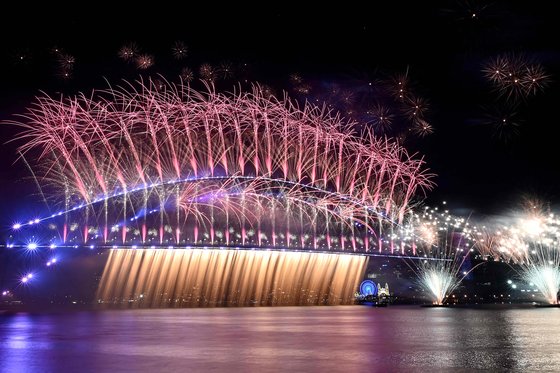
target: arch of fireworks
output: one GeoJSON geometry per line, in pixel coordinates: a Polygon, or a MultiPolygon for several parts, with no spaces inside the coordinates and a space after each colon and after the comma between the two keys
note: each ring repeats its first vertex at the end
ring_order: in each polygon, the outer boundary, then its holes
{"type": "Polygon", "coordinates": [[[302,109],[287,98],[266,97],[257,85],[251,92],[218,93],[210,86],[204,93],[183,85],[157,85],[149,80],[94,92],[88,97],[81,95],[57,99],[42,94],[20,120],[9,122],[22,129],[15,141],[23,142],[19,149],[22,158],[32,166],[33,174],[49,206],[56,206],[61,210],[49,216],[16,224],[17,228],[46,226],[52,231],[51,242],[66,245],[94,245],[110,247],[170,247],[268,248],[301,251],[366,254],[385,252],[416,255],[416,244],[394,246],[389,233],[409,214],[418,194],[430,189],[433,184],[422,160],[408,154],[405,149],[390,140],[377,138],[372,132],[354,133],[354,124],[323,108],[306,104],[302,109]]]}
{"type": "MultiPolygon", "coordinates": [[[[349,123],[323,109],[309,105],[300,110],[290,101],[265,98],[257,86],[252,93],[220,94],[210,89],[205,95],[186,86],[168,85],[163,87],[148,83],[101,91],[89,97],[84,96],[56,99],[46,96],[39,97],[22,121],[12,122],[24,129],[16,140],[24,141],[19,150],[23,156],[39,150],[38,167],[34,171],[42,184],[59,191],[52,196],[64,196],[62,212],[52,215],[65,217],[60,239],[67,243],[69,230],[82,226],[81,237],[73,238],[87,244],[92,233],[105,243],[117,240],[109,234],[120,231],[120,244],[126,244],[129,231],[136,231],[140,244],[148,243],[148,234],[156,235],[160,245],[170,241],[198,243],[200,227],[206,227],[209,244],[217,243],[216,228],[222,221],[221,244],[230,245],[231,227],[238,234],[242,245],[248,241],[248,231],[253,231],[260,247],[264,239],[276,248],[280,233],[284,236],[282,246],[318,247],[318,235],[328,250],[332,247],[330,229],[337,225],[340,249],[345,250],[344,229],[355,232],[357,225],[365,232],[376,235],[384,222],[402,221],[418,189],[425,190],[431,187],[430,175],[423,170],[423,161],[411,158],[402,147],[385,139],[378,139],[369,131],[357,137],[349,123]],[[158,212],[157,232],[148,230],[149,215],[158,212]],[[266,233],[259,225],[265,215],[270,224],[266,233]],[[79,219],[72,221],[72,212],[79,212],[79,219]],[[192,224],[191,237],[187,237],[188,224],[192,224]],[[296,239],[290,229],[301,233],[296,239]]],[[[370,240],[361,239],[364,253],[370,251],[370,240]]],[[[353,234],[351,248],[358,251],[353,234]]]]}

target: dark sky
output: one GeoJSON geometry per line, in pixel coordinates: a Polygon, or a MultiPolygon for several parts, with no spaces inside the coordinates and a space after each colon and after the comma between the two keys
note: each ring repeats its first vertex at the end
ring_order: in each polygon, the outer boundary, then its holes
{"type": "MultiPolygon", "coordinates": [[[[215,67],[229,62],[235,71],[229,82],[244,78],[264,83],[279,91],[286,90],[298,99],[321,99],[334,86],[357,97],[351,108],[354,113],[367,110],[376,101],[375,92],[362,93],[369,81],[379,85],[397,75],[407,74],[416,94],[429,102],[428,120],[435,132],[425,137],[412,136],[404,142],[407,148],[424,156],[428,166],[436,175],[437,187],[428,196],[428,203],[439,203],[443,198],[454,208],[486,214],[508,209],[526,194],[537,196],[554,204],[560,199],[558,139],[560,55],[557,14],[551,1],[503,1],[489,2],[449,1],[423,2],[388,1],[375,2],[345,2],[313,8],[281,2],[263,3],[257,7],[239,5],[177,6],[154,1],[147,9],[137,5],[123,10],[91,3],[91,7],[29,9],[29,4],[4,14],[0,26],[2,42],[0,64],[0,120],[14,119],[13,114],[22,113],[39,92],[73,94],[107,87],[104,78],[114,83],[159,73],[174,81],[183,67],[189,67],[196,74],[201,64],[207,63],[215,67]],[[482,68],[499,56],[516,56],[531,66],[538,66],[549,75],[547,87],[533,95],[517,100],[499,95],[482,73],[482,68]],[[153,56],[155,64],[147,70],[140,70],[118,57],[120,47],[134,41],[144,52],[153,56]],[[74,57],[69,80],[60,76],[59,55],[54,48],[74,57]],[[516,131],[497,132],[492,120],[504,115],[514,121],[516,131]],[[172,54],[172,45],[181,40],[188,49],[186,57],[178,61],[172,54]],[[296,73],[310,89],[308,94],[299,94],[292,77],[296,73]]],[[[21,162],[14,165],[16,150],[14,143],[3,144],[14,136],[15,128],[4,125],[0,127],[0,201],[4,210],[0,224],[7,227],[13,222],[12,214],[21,206],[30,209],[25,198],[37,190],[27,179],[30,173],[21,162]]]]}

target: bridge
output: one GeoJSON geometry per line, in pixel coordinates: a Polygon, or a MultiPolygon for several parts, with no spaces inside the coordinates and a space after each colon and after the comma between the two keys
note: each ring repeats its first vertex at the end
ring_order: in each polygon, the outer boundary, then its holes
{"type": "Polygon", "coordinates": [[[422,160],[408,154],[399,144],[377,137],[371,132],[356,134],[353,123],[345,122],[339,115],[309,104],[301,108],[289,100],[265,96],[258,86],[248,93],[216,93],[210,86],[205,93],[170,83],[163,87],[142,81],[74,97],[52,98],[43,94],[14,125],[19,127],[20,158],[27,163],[51,213],[15,223],[8,245],[50,249],[68,247],[106,249],[110,252],[97,295],[100,304],[124,304],[138,306],[161,306],[241,304],[343,304],[351,299],[370,255],[416,256],[421,248],[416,239],[394,240],[409,233],[403,225],[421,194],[433,187],[432,176],[425,168],[422,160]]]}

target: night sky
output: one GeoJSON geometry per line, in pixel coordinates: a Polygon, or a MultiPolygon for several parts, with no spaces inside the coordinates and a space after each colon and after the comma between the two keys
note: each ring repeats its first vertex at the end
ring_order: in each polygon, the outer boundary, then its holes
{"type": "MultiPolygon", "coordinates": [[[[436,174],[437,187],[427,195],[426,204],[437,204],[444,199],[459,213],[494,214],[512,210],[524,195],[536,196],[555,205],[560,197],[558,165],[557,106],[560,101],[560,54],[557,16],[551,1],[504,1],[492,2],[458,1],[430,2],[430,7],[417,2],[392,1],[388,2],[353,2],[311,9],[285,3],[265,4],[257,8],[237,4],[177,7],[157,2],[146,8],[136,6],[122,10],[91,4],[91,9],[51,8],[29,10],[26,5],[4,15],[0,27],[2,42],[0,64],[0,120],[9,120],[26,108],[41,91],[54,96],[107,88],[106,80],[113,84],[159,74],[176,83],[183,68],[193,71],[197,83],[201,65],[208,64],[217,69],[228,65],[233,73],[216,82],[218,89],[231,90],[238,81],[263,83],[279,94],[286,90],[294,100],[320,102],[327,96],[344,115],[367,119],[366,112],[386,96],[386,83],[406,75],[414,95],[430,105],[424,117],[434,132],[425,136],[410,134],[402,141],[410,151],[424,157],[428,168],[436,174]],[[547,86],[523,97],[515,97],[499,91],[484,75],[485,66],[501,57],[524,63],[545,73],[547,86]],[[133,42],[139,51],[153,57],[154,65],[143,70],[119,57],[119,50],[133,42]],[[494,123],[504,117],[511,124],[503,129],[494,123]],[[174,47],[184,46],[188,51],[180,56],[174,47]],[[66,68],[60,59],[70,57],[72,61],[66,68]],[[345,95],[352,96],[345,104],[341,98],[345,95]]],[[[0,128],[0,202],[3,207],[0,225],[7,228],[21,211],[39,213],[43,207],[29,196],[38,192],[24,163],[16,163],[16,145],[8,142],[16,132],[15,128],[3,124],[0,128]]],[[[406,133],[406,126],[395,119],[393,129],[385,131],[391,136],[406,133]]]]}

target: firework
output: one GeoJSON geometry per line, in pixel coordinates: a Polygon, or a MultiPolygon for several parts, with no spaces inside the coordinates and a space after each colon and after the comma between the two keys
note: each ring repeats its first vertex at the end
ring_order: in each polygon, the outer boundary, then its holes
{"type": "Polygon", "coordinates": [[[478,21],[482,18],[489,13],[489,9],[492,5],[484,2],[480,3],[478,1],[466,0],[454,2],[455,7],[441,9],[442,14],[452,17],[455,21],[463,23],[466,22],[471,22],[478,21]]]}
{"type": "Polygon", "coordinates": [[[371,109],[366,113],[371,116],[371,122],[376,130],[381,133],[384,133],[385,131],[390,129],[394,116],[391,112],[390,109],[379,104],[377,104],[371,109]]]}
{"type": "Polygon", "coordinates": [[[51,53],[53,54],[56,59],[56,75],[61,78],[66,80],[71,78],[73,74],[75,63],[76,62],[75,57],[65,52],[59,47],[55,47],[51,49],[51,53]]]}
{"type": "Polygon", "coordinates": [[[69,70],[73,69],[75,62],[75,57],[71,55],[64,53],[60,53],[58,56],[58,63],[60,68],[65,70],[69,70]]]}
{"type": "Polygon", "coordinates": [[[409,245],[413,246],[417,256],[402,258],[414,272],[419,287],[424,290],[435,305],[443,305],[449,296],[460,284],[463,278],[479,265],[470,266],[469,258],[473,252],[480,232],[478,228],[470,224],[466,218],[452,216],[448,210],[441,211],[437,208],[430,209],[426,207],[423,213],[413,213],[407,222],[396,235],[395,241],[400,241],[401,245],[409,245]]]}
{"type": "Polygon", "coordinates": [[[549,84],[549,76],[544,69],[539,63],[532,61],[525,56],[513,54],[499,55],[483,66],[482,71],[487,80],[491,83],[496,92],[507,100],[511,99],[515,101],[528,98],[543,90],[549,84]]]}
{"type": "Polygon", "coordinates": [[[30,50],[26,48],[19,48],[18,50],[14,51],[11,55],[11,60],[13,64],[18,65],[25,65],[29,64],[32,59],[32,55],[30,50]]]}
{"type": "Polygon", "coordinates": [[[187,56],[188,50],[188,49],[184,42],[180,41],[177,41],[173,44],[172,49],[172,53],[175,58],[179,60],[183,59],[187,56]]]}
{"type": "Polygon", "coordinates": [[[483,122],[484,124],[492,126],[494,130],[494,136],[506,142],[519,134],[520,129],[522,122],[517,111],[516,106],[509,105],[505,105],[502,107],[495,107],[491,109],[487,109],[483,122]]]}
{"type": "Polygon", "coordinates": [[[481,245],[481,252],[498,260],[502,260],[509,264],[520,276],[524,281],[535,286],[540,292],[547,303],[558,304],[558,293],[560,289],[560,220],[552,213],[542,208],[542,203],[532,200],[525,200],[525,210],[511,218],[509,224],[502,224],[494,226],[494,234],[490,235],[481,245]]]}
{"type": "Polygon", "coordinates": [[[429,103],[427,99],[419,96],[414,92],[407,70],[404,74],[393,76],[381,76],[377,78],[367,76],[327,83],[322,80],[317,82],[310,81],[297,74],[290,75],[289,80],[294,95],[308,101],[319,103],[324,102],[326,106],[342,114],[350,120],[355,121],[358,127],[371,129],[378,135],[388,136],[397,139],[401,144],[408,138],[422,138],[434,133],[434,128],[429,121],[429,103]]]}
{"type": "Polygon", "coordinates": [[[139,53],[140,49],[136,43],[130,43],[120,48],[118,55],[118,56],[125,61],[130,62],[130,61],[134,61],[137,57],[139,53]]]}
{"type": "Polygon", "coordinates": [[[431,134],[434,131],[433,126],[424,120],[419,118],[414,121],[414,124],[411,130],[420,137],[424,137],[431,134]]]}
{"type": "Polygon", "coordinates": [[[418,200],[419,193],[431,189],[433,183],[421,160],[415,159],[397,144],[366,133],[360,137],[351,132],[352,125],[327,110],[310,105],[300,108],[286,98],[282,102],[267,95],[256,85],[251,93],[221,94],[209,87],[207,92],[195,91],[187,86],[175,85],[160,79],[97,92],[91,99],[84,95],[60,99],[41,95],[21,121],[10,122],[23,130],[15,141],[21,141],[20,152],[25,159],[36,157],[35,174],[60,212],[49,218],[62,220],[53,229],[63,242],[100,242],[104,244],[213,245],[247,245],[292,247],[363,252],[382,249],[383,224],[401,222],[418,200]]]}
{"type": "Polygon", "coordinates": [[[136,59],[136,65],[138,69],[147,69],[154,65],[154,58],[152,55],[146,54],[141,54],[143,55],[139,55],[136,59]]]}
{"type": "Polygon", "coordinates": [[[192,70],[188,67],[183,67],[180,74],[181,81],[188,84],[192,82],[194,79],[194,74],[192,70]]]}
{"type": "Polygon", "coordinates": [[[205,63],[199,66],[199,74],[202,80],[203,80],[210,83],[215,82],[218,77],[218,74],[215,68],[211,65],[207,63],[205,63]]]}
{"type": "Polygon", "coordinates": [[[233,65],[229,62],[225,61],[221,63],[220,64],[217,70],[218,70],[218,74],[221,78],[222,79],[226,80],[227,79],[233,78],[234,74],[234,70],[233,65]]]}
{"type": "Polygon", "coordinates": [[[427,100],[423,98],[416,97],[410,96],[412,97],[408,97],[404,106],[403,109],[404,114],[411,120],[417,120],[423,118],[429,107],[427,100]]]}

